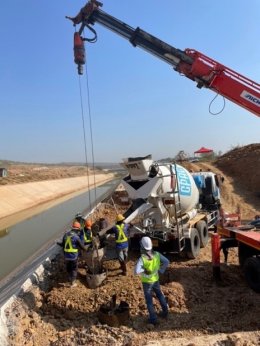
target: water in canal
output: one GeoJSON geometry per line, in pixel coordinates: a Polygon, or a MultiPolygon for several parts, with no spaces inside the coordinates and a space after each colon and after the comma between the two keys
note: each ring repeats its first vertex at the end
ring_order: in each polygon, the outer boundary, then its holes
{"type": "Polygon", "coordinates": [[[91,201],[92,207],[111,193],[119,183],[119,180],[115,180],[96,188],[96,190],[91,190],[58,205],[9,228],[7,233],[0,238],[0,281],[6,276],[16,269],[19,265],[25,261],[30,257],[45,244],[49,242],[54,242],[61,237],[65,230],[69,228],[72,220],[77,212],[89,211],[91,207],[89,202],[91,201]],[[97,199],[95,203],[95,198],[97,199]]]}

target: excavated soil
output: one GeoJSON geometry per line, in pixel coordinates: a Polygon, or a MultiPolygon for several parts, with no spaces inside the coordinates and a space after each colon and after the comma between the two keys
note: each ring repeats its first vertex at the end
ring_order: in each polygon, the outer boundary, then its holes
{"type": "MultiPolygon", "coordinates": [[[[221,346],[247,346],[260,345],[260,295],[249,289],[238,266],[237,249],[230,249],[229,266],[221,264],[221,282],[217,283],[212,279],[211,248],[210,242],[207,247],[201,250],[200,255],[194,260],[171,256],[169,270],[161,277],[162,289],[168,300],[170,312],[168,320],[161,320],[160,326],[147,325],[147,313],[139,276],[134,276],[133,269],[139,254],[135,252],[130,252],[127,275],[122,277],[117,260],[104,261],[104,267],[107,271],[107,277],[100,287],[93,289],[89,288],[86,281],[86,274],[84,266],[79,269],[78,286],[71,289],[67,284],[62,255],[47,269],[47,276],[40,287],[36,286],[19,298],[9,310],[8,322],[10,346],[21,345],[47,346],[94,345],[151,345],[221,346]],[[130,308],[130,317],[123,326],[116,327],[100,324],[98,317],[100,305],[109,303],[113,294],[117,294],[117,302],[126,301],[130,308]]],[[[222,204],[225,210],[233,212],[239,204],[243,219],[252,219],[260,210],[259,197],[253,187],[259,187],[259,152],[254,156],[260,148],[258,144],[242,148],[240,153],[235,149],[218,160],[215,165],[206,162],[202,163],[185,164],[190,169],[211,169],[225,178],[222,188],[222,204]],[[248,162],[244,166],[250,176],[250,185],[246,179],[240,163],[248,162]],[[250,166],[250,160],[247,162],[247,156],[241,161],[242,152],[248,152],[248,156],[255,162],[250,166]],[[252,174],[251,167],[257,170],[256,174],[252,174]],[[231,168],[236,170],[236,174],[232,173],[231,168]]],[[[110,201],[96,212],[95,218],[104,217],[111,223],[117,214],[125,209],[110,201]]],[[[156,309],[160,308],[155,298],[156,309]]],[[[221,252],[221,260],[223,263],[223,256],[221,252]]]]}

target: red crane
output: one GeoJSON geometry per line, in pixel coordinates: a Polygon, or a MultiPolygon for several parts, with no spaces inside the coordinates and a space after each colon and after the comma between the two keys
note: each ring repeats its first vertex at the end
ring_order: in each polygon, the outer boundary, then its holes
{"type": "Polygon", "coordinates": [[[196,82],[198,88],[204,87],[212,90],[258,116],[260,116],[260,84],[255,82],[193,49],[186,49],[183,51],[172,46],[139,28],[134,29],[125,23],[113,17],[101,10],[102,4],[96,0],[89,0],[86,4],[75,17],[65,17],[71,20],[75,26],[80,24],[80,28],[74,35],[74,60],[78,67],[78,73],[83,75],[83,67],[85,60],[84,41],[95,42],[97,37],[96,33],[92,26],[97,22],[102,25],[130,41],[134,47],[140,47],[171,65],[179,73],[196,82]],[[81,36],[85,26],[93,32],[94,38],[88,39],[81,36]]]}

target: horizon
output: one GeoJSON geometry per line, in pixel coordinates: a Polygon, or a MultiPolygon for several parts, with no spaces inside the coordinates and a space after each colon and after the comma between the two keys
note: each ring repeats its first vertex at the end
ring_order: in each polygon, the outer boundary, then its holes
{"type": "MultiPolygon", "coordinates": [[[[48,162],[18,161],[14,160],[0,159],[0,165],[3,163],[8,162],[5,164],[21,164],[42,165],[62,165],[81,166],[86,166],[86,162],[55,162],[48,162]]],[[[219,158],[234,150],[247,147],[254,145],[260,145],[260,141],[259,143],[252,143],[242,146],[235,146],[225,152],[222,152],[220,156],[215,152],[213,152],[215,156],[215,157],[219,158]]],[[[122,161],[116,162],[112,162],[114,161],[108,162],[94,162],[94,166],[105,165],[118,165],[120,166],[124,159],[120,160],[122,161]]],[[[157,161],[169,159],[173,159],[177,156],[177,152],[176,155],[168,157],[164,157],[156,159],[152,158],[155,161],[157,161]]],[[[195,157],[195,156],[188,155],[186,160],[188,160],[195,157]]],[[[89,162],[87,166],[91,168],[92,165],[93,167],[93,162],[89,162]]],[[[203,157],[199,158],[199,159],[203,160],[203,157]]],[[[189,153],[184,153],[187,154],[189,153]]]]}

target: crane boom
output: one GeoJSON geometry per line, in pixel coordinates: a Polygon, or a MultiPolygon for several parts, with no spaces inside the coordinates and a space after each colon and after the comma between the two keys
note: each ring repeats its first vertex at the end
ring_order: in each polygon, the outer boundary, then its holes
{"type": "MultiPolygon", "coordinates": [[[[139,47],[154,55],[172,66],[174,70],[196,82],[198,88],[204,87],[210,89],[260,117],[260,84],[257,83],[221,64],[201,53],[193,49],[185,49],[184,51],[176,48],[148,33],[138,27],[135,29],[123,22],[101,10],[102,3],[96,0],[90,0],[80,11],[76,17],[66,17],[73,21],[74,25],[81,24],[77,38],[82,40],[81,50],[84,45],[84,41],[92,41],[96,39],[96,33],[92,26],[96,23],[100,24],[128,40],[129,40],[134,47],[139,47]],[[89,28],[95,35],[94,39],[87,39],[80,37],[85,27],[89,28]]],[[[79,73],[82,74],[82,65],[85,61],[82,56],[76,56],[75,52],[75,62],[78,66],[79,73]]]]}

